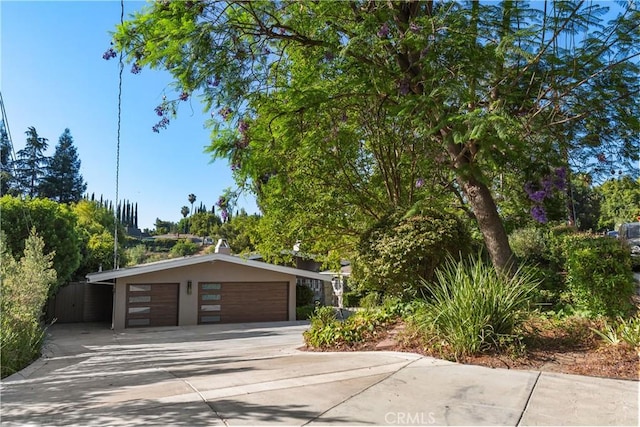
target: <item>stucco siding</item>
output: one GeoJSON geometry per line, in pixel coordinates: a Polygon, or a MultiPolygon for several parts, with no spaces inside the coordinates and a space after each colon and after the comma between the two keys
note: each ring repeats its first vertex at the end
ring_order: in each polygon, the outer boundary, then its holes
{"type": "Polygon", "coordinates": [[[126,284],[179,283],[178,314],[178,324],[181,326],[196,325],[198,312],[198,282],[218,282],[222,283],[237,282],[289,282],[289,295],[288,308],[289,320],[295,320],[296,315],[295,304],[296,276],[288,274],[221,261],[214,261],[137,275],[117,279],[115,289],[115,304],[113,326],[116,330],[124,329],[127,303],[126,296],[126,284]],[[188,281],[191,281],[191,293],[188,292],[188,281]]]}

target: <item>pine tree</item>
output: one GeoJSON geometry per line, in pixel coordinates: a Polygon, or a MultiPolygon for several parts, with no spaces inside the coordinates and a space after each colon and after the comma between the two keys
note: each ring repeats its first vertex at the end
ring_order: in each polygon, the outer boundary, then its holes
{"type": "Polygon", "coordinates": [[[38,194],[38,188],[45,168],[48,162],[44,154],[49,145],[46,138],[40,137],[34,127],[29,127],[25,134],[28,136],[25,147],[17,153],[16,170],[19,192],[35,198],[38,194]]]}
{"type": "Polygon", "coordinates": [[[137,230],[138,226],[138,206],[136,201],[135,205],[134,214],[134,226],[137,230]]]}
{"type": "Polygon", "coordinates": [[[39,186],[39,192],[42,197],[46,197],[61,203],[70,203],[79,201],[87,186],[80,172],[80,168],[81,162],[78,157],[76,148],[73,144],[73,139],[68,128],[67,128],[60,137],[53,156],[48,162],[45,174],[39,186]]]}

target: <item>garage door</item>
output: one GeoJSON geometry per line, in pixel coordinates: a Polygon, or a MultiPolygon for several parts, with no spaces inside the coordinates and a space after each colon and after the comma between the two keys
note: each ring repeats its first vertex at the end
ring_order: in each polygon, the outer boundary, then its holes
{"type": "Polygon", "coordinates": [[[126,327],[151,326],[176,326],[178,323],[178,300],[179,284],[173,283],[168,284],[127,284],[127,300],[126,327]]]}
{"type": "Polygon", "coordinates": [[[199,283],[198,324],[216,323],[232,323],[278,321],[288,321],[288,282],[235,282],[231,283],[199,283]]]}

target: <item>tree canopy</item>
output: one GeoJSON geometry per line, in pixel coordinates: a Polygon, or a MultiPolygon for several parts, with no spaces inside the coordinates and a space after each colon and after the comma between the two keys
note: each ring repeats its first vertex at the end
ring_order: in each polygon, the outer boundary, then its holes
{"type": "Polygon", "coordinates": [[[37,131],[34,127],[30,127],[25,133],[27,137],[26,143],[24,148],[18,151],[15,166],[16,176],[19,192],[31,197],[35,197],[39,195],[39,187],[48,159],[45,155],[48,145],[48,139],[38,135],[37,131]]]}
{"type": "Polygon", "coordinates": [[[68,203],[77,202],[82,198],[87,186],[80,172],[81,161],[78,157],[77,150],[73,143],[73,139],[69,129],[67,128],[60,137],[53,156],[48,160],[44,175],[41,179],[39,186],[40,190],[39,192],[41,197],[46,197],[61,203],[68,203]]]}
{"type": "Polygon", "coordinates": [[[6,236],[6,246],[15,257],[21,257],[25,250],[25,243],[33,229],[44,242],[44,252],[53,254],[53,266],[57,274],[57,284],[51,287],[50,291],[53,295],[58,287],[72,278],[73,274],[79,266],[81,261],[81,242],[76,229],[77,218],[68,206],[46,199],[22,199],[6,195],[0,198],[0,209],[2,213],[2,219],[0,227],[6,236]]]}
{"type": "Polygon", "coordinates": [[[383,2],[157,1],[117,28],[114,47],[124,52],[137,69],[146,66],[168,70],[175,79],[176,96],[155,108],[162,120],[153,129],[166,126],[181,103],[198,94],[211,114],[212,142],[209,152],[215,157],[228,158],[239,184],[255,192],[264,215],[260,227],[267,227],[282,249],[296,241],[346,249],[373,223],[393,211],[410,211],[415,205],[439,203],[443,198],[473,214],[495,267],[508,269],[512,257],[496,198],[510,190],[499,186],[500,178],[517,170],[513,190],[527,188],[532,216],[546,220],[545,201],[553,190],[564,191],[566,183],[544,179],[570,169],[598,175],[612,168],[629,169],[638,157],[639,114],[638,99],[639,13],[631,2],[621,5],[613,16],[607,16],[608,9],[589,2],[571,1],[547,3],[503,2],[383,2]]]}

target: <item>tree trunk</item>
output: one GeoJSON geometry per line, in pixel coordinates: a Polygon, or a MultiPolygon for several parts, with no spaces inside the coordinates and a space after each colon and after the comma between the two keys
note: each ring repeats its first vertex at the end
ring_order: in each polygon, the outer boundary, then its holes
{"type": "Polygon", "coordinates": [[[508,273],[512,272],[515,267],[515,261],[508,241],[508,237],[499,214],[491,193],[486,185],[473,177],[458,177],[458,180],[469,203],[472,208],[494,267],[499,271],[508,273]]]}

